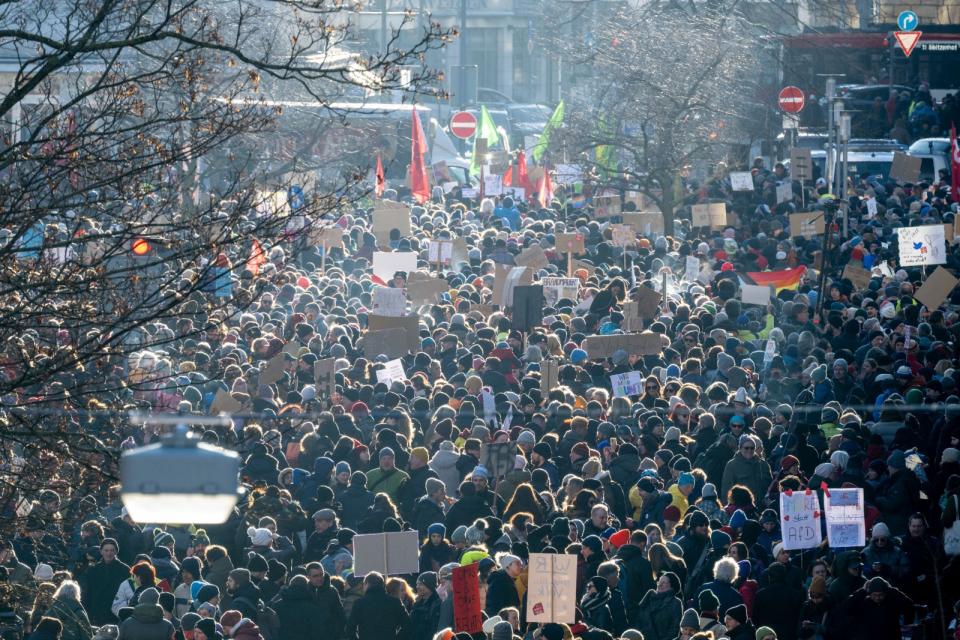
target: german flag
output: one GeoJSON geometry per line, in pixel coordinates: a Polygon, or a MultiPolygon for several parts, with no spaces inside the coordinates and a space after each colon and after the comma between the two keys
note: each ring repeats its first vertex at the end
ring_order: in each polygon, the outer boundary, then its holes
{"type": "Polygon", "coordinates": [[[796,289],[798,286],[806,270],[806,266],[801,266],[791,269],[774,271],[754,272],[746,272],[741,276],[743,280],[749,284],[773,286],[778,294],[782,289],[796,289]]]}

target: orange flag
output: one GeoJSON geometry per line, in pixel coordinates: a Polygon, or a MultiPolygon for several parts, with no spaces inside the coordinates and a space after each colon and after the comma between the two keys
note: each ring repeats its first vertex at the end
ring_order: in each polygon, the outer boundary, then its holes
{"type": "Polygon", "coordinates": [[[538,185],[538,194],[537,201],[543,209],[548,209],[553,199],[553,186],[549,174],[549,170],[545,169],[542,177],[538,185]]]}
{"type": "Polygon", "coordinates": [[[246,263],[246,268],[256,277],[259,273],[261,266],[267,262],[267,258],[264,253],[262,248],[258,240],[254,238],[252,241],[250,255],[246,263]]]}
{"type": "Polygon", "coordinates": [[[377,155],[376,170],[375,195],[378,199],[382,198],[386,187],[386,180],[380,151],[377,155]]]}

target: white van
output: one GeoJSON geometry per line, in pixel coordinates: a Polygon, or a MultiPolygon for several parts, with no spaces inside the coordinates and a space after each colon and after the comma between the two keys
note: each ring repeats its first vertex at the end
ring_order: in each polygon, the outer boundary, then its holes
{"type": "Polygon", "coordinates": [[[940,170],[945,170],[949,175],[950,169],[950,138],[922,138],[913,143],[908,150],[908,155],[922,158],[920,174],[920,180],[932,182],[938,179],[940,170]]]}

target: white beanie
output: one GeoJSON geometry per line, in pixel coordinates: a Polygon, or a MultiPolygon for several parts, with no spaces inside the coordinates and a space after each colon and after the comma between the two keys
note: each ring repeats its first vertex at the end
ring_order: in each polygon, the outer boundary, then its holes
{"type": "Polygon", "coordinates": [[[271,544],[273,540],[273,534],[268,528],[263,528],[251,527],[246,531],[251,541],[254,546],[267,546],[271,544]]]}
{"type": "Polygon", "coordinates": [[[54,572],[51,566],[45,563],[38,563],[34,572],[34,577],[40,582],[52,580],[54,576],[54,572]]]}
{"type": "Polygon", "coordinates": [[[500,568],[505,570],[506,569],[515,562],[522,562],[518,556],[511,554],[504,554],[498,557],[500,568]]]}
{"type": "Polygon", "coordinates": [[[846,451],[838,450],[833,453],[830,457],[830,462],[837,470],[845,470],[849,461],[849,455],[846,451]]]}

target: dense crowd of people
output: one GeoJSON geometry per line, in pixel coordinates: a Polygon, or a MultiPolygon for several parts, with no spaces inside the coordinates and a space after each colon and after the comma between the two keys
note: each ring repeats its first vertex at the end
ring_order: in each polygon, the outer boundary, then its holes
{"type": "MultiPolygon", "coordinates": [[[[431,202],[410,205],[412,233],[376,237],[369,208],[355,208],[337,221],[345,244],[324,255],[297,233],[264,248],[264,262],[245,266],[245,249],[222,257],[234,265],[232,295],[249,303],[241,314],[207,313],[200,293],[183,316],[147,324],[141,348],[113,373],[122,383],[59,402],[68,429],[82,429],[119,451],[158,441],[158,427],[129,424],[121,411],[133,407],[205,415],[225,392],[236,405],[232,427],[199,428],[203,441],[239,451],[246,493],[226,523],[204,527],[134,521],[123,506],[119,487],[102,481],[111,464],[97,453],[16,445],[3,450],[5,537],[0,544],[0,623],[4,638],[157,640],[466,640],[472,635],[456,627],[453,570],[476,562],[484,627],[473,638],[579,640],[879,640],[953,635],[960,590],[960,368],[960,292],[951,291],[939,308],[925,308],[914,295],[933,267],[898,267],[896,227],[953,223],[958,211],[944,184],[906,184],[866,177],[852,179],[842,199],[849,216],[847,238],[826,185],[792,181],[783,166],[753,163],[754,192],[734,192],[723,170],[701,187],[689,184],[669,235],[639,228],[625,247],[614,243],[610,226],[622,216],[597,217],[589,186],[560,186],[547,209],[507,196],[470,201],[437,190],[431,202]],[[420,319],[417,346],[402,357],[405,379],[377,380],[389,357],[364,348],[373,302],[373,251],[416,252],[420,269],[429,272],[428,239],[461,237],[467,250],[442,271],[446,289],[434,302],[409,308],[420,319]],[[780,493],[842,487],[863,489],[867,545],[862,548],[786,550],[781,535],[780,493]],[[514,265],[518,254],[538,244],[547,262],[531,270],[532,280],[568,275],[579,281],[578,299],[561,298],[532,326],[515,326],[511,309],[493,305],[496,265],[514,265]],[[528,620],[528,559],[533,552],[576,556],[576,619],[535,624],[528,620]],[[353,574],[355,535],[417,530],[420,572],[408,575],[353,574]],[[627,333],[626,304],[652,288],[665,296],[641,326],[660,337],[660,351],[592,356],[586,338],[627,333]],[[807,268],[763,305],[743,303],[739,289],[750,273],[807,268]],[[789,217],[802,203],[825,215],[828,238],[792,236],[789,217]],[[726,201],[730,224],[693,228],[690,204],[726,201]],[[484,451],[494,443],[515,443],[508,471],[488,468],[484,451]],[[570,272],[556,235],[581,233],[585,247],[570,272]],[[632,394],[615,393],[610,375],[640,372],[643,385],[632,394]],[[335,382],[329,388],[314,379],[315,362],[334,358],[335,382]],[[266,385],[259,378],[278,353],[285,359],[281,378],[266,385]],[[843,277],[848,264],[872,270],[865,282],[843,277]],[[777,203],[779,184],[792,184],[792,199],[777,203]],[[543,384],[548,367],[557,381],[543,384]]],[[[21,338],[39,352],[60,347],[28,331],[21,338]]],[[[60,377],[29,393],[64,397],[60,377]]],[[[960,252],[950,236],[945,266],[960,269],[960,252]]],[[[399,271],[381,286],[404,288],[413,274],[399,271]]]]}

